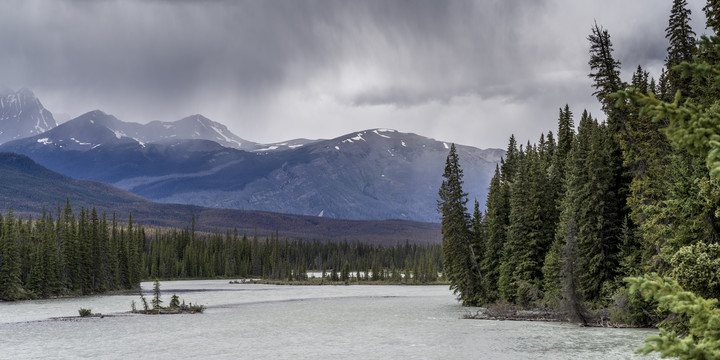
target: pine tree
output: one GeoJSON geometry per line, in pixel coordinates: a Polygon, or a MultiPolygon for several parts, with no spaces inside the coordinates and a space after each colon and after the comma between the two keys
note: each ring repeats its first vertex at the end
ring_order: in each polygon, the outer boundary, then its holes
{"type": "Polygon", "coordinates": [[[706,16],[706,27],[712,29],[716,34],[720,34],[720,0],[707,0],[706,5],[702,8],[706,16]]]}
{"type": "Polygon", "coordinates": [[[152,300],[151,301],[153,309],[158,309],[161,307],[162,299],[161,301],[161,296],[160,285],[159,280],[155,279],[153,283],[153,293],[154,295],[152,300]]]}
{"type": "Polygon", "coordinates": [[[0,224],[5,224],[2,228],[2,235],[0,238],[0,299],[7,300],[13,300],[22,296],[22,286],[20,276],[20,256],[18,252],[17,238],[18,236],[12,208],[9,208],[6,216],[0,224]]]}
{"type": "MultiPolygon", "coordinates": [[[[582,236],[585,229],[578,220],[578,242],[581,264],[585,260],[584,266],[601,265],[601,269],[594,269],[598,278],[585,272],[581,284],[588,299],[597,299],[601,290],[615,274],[613,268],[616,264],[617,247],[620,241],[622,226],[629,213],[627,202],[630,180],[627,169],[623,165],[622,143],[632,141],[628,129],[629,113],[630,109],[626,101],[618,101],[614,94],[628,86],[619,79],[620,62],[613,58],[611,41],[608,32],[595,24],[588,38],[591,44],[589,64],[593,72],[589,75],[594,80],[595,95],[601,103],[607,118],[606,124],[601,129],[589,155],[591,170],[596,174],[597,186],[586,188],[587,195],[594,199],[593,205],[598,213],[595,226],[598,233],[596,242],[582,236]],[[601,251],[591,255],[588,251],[601,251]]],[[[607,287],[604,291],[612,291],[607,287]]]]}
{"type": "MultiPolygon", "coordinates": [[[[479,273],[484,274],[482,267],[485,255],[485,237],[482,214],[480,211],[479,202],[475,199],[473,213],[471,220],[471,244],[470,246],[472,250],[471,256],[474,256],[474,264],[477,264],[479,273]]],[[[484,300],[484,291],[480,291],[479,300],[484,300]]],[[[482,288],[482,279],[479,279],[478,287],[482,288]]]]}
{"type": "Polygon", "coordinates": [[[611,95],[618,91],[622,90],[624,87],[620,79],[620,62],[613,58],[613,46],[608,31],[595,23],[588,38],[591,44],[590,52],[591,56],[589,63],[591,70],[589,76],[593,79],[595,91],[594,94],[601,103],[603,111],[608,114],[610,126],[612,132],[618,132],[618,119],[611,120],[611,115],[616,111],[615,102],[611,95]]]}
{"type": "Polygon", "coordinates": [[[501,275],[499,283],[499,288],[502,298],[508,301],[515,301],[528,306],[539,289],[542,276],[541,271],[547,249],[553,236],[554,224],[551,217],[555,207],[550,197],[546,167],[548,163],[543,157],[541,149],[546,146],[543,135],[538,146],[532,146],[528,143],[526,150],[519,160],[520,165],[511,186],[509,225],[507,232],[507,238],[503,251],[503,259],[500,267],[501,275]]]}
{"type": "Polygon", "coordinates": [[[479,284],[481,277],[471,241],[470,220],[466,209],[467,194],[463,192],[462,186],[463,182],[463,172],[459,164],[459,160],[454,143],[452,144],[448,155],[442,184],[439,191],[438,209],[441,214],[441,227],[444,258],[443,262],[445,275],[450,283],[450,288],[457,294],[464,304],[476,304],[480,295],[479,290],[479,284]]]}
{"type": "Polygon", "coordinates": [[[667,49],[667,56],[665,60],[665,66],[667,70],[669,86],[669,91],[673,94],[680,90],[683,97],[690,96],[691,78],[682,76],[680,68],[674,68],[683,62],[687,62],[691,61],[696,48],[695,43],[695,34],[690,25],[690,19],[691,11],[687,6],[687,0],[674,0],[669,20],[669,24],[666,30],[666,37],[669,41],[670,45],[667,49]]]}
{"type": "Polygon", "coordinates": [[[491,180],[488,195],[486,202],[486,211],[483,226],[485,233],[481,269],[484,276],[481,281],[482,285],[482,303],[491,303],[499,298],[498,289],[499,270],[502,251],[506,240],[506,231],[509,207],[503,192],[503,188],[500,181],[501,176],[499,166],[496,166],[495,173],[491,180]]]}
{"type": "Polygon", "coordinates": [[[503,300],[510,302],[515,301],[518,289],[518,281],[527,280],[525,276],[519,274],[520,263],[530,261],[525,251],[526,245],[530,240],[526,238],[529,234],[531,226],[530,221],[532,209],[530,208],[529,193],[529,183],[526,170],[527,156],[521,156],[518,160],[519,165],[513,181],[510,185],[509,214],[509,225],[507,229],[507,237],[502,252],[502,258],[500,266],[500,277],[498,283],[498,289],[503,300]]]}

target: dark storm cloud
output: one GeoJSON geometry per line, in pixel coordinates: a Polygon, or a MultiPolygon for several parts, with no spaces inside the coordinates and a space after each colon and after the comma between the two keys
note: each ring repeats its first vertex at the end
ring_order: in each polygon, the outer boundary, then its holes
{"type": "MultiPolygon", "coordinates": [[[[512,126],[523,126],[530,131],[552,129],[557,108],[567,103],[577,107],[593,107],[587,64],[587,37],[594,20],[609,29],[625,74],[640,64],[659,71],[667,44],[663,36],[671,1],[574,1],[570,0],[516,1],[495,0],[479,1],[170,1],[9,1],[0,2],[0,87],[30,87],[57,110],[75,115],[98,107],[128,121],[173,120],[192,113],[201,113],[258,138],[268,129],[286,131],[272,140],[301,136],[320,137],[328,134],[297,131],[313,126],[335,131],[350,131],[366,127],[366,123],[337,125],[344,118],[357,119],[370,114],[377,119],[405,118],[387,126],[481,146],[489,139],[471,140],[463,135],[482,127],[494,126],[504,139],[512,126]],[[508,119],[490,118],[469,123],[457,136],[444,132],[432,134],[439,120],[449,118],[452,112],[466,116],[467,111],[452,111],[456,105],[472,103],[466,108],[508,119]],[[425,107],[434,109],[434,116],[426,115],[425,107]]],[[[700,1],[691,1],[694,18],[702,18],[700,1]]]]}
{"type": "Polygon", "coordinates": [[[400,78],[404,83],[352,93],[348,100],[354,103],[411,103],[450,97],[457,92],[477,91],[477,83],[497,83],[502,72],[497,69],[508,63],[508,57],[519,57],[520,36],[501,24],[511,24],[536,10],[538,4],[518,6],[505,1],[493,1],[476,4],[464,2],[414,1],[327,2],[267,1],[234,2],[230,1],[191,2],[163,1],[142,2],[124,1],[13,2],[3,13],[0,28],[0,43],[5,54],[0,61],[2,68],[13,72],[3,75],[10,86],[66,87],[82,93],[106,93],[110,96],[139,99],[157,99],[159,103],[192,98],[195,92],[215,88],[220,91],[240,91],[246,96],[271,91],[293,80],[302,81],[319,71],[340,71],[345,61],[355,62],[361,71],[370,65],[400,78]]]}

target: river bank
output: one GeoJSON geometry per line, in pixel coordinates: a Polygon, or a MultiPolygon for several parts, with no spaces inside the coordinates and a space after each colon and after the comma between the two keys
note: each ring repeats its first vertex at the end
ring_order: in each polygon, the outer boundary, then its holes
{"type": "Polygon", "coordinates": [[[584,322],[574,320],[564,312],[545,309],[528,309],[509,304],[502,304],[492,304],[486,308],[482,308],[473,313],[463,315],[463,319],[501,321],[530,321],[553,322],[575,324],[582,327],[623,328],[654,329],[654,327],[644,326],[614,322],[610,320],[609,310],[605,309],[600,309],[584,314],[584,322]]]}

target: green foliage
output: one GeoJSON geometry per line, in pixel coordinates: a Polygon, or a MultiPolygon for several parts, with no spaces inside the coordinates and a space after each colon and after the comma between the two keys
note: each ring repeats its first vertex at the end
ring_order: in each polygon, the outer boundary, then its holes
{"type": "Polygon", "coordinates": [[[140,297],[144,307],[142,311],[137,311],[134,300],[131,304],[133,314],[134,313],[139,313],[149,315],[163,314],[202,313],[206,308],[202,305],[194,305],[191,303],[186,305],[184,299],[181,304],[179,298],[175,293],[171,298],[169,306],[167,307],[160,306],[161,301],[159,301],[161,295],[159,281],[155,280],[153,288],[154,296],[152,303],[153,307],[150,309],[144,296],[140,291],[140,297]]]}
{"type": "Polygon", "coordinates": [[[669,93],[674,93],[679,91],[686,96],[690,94],[691,79],[687,77],[682,77],[681,72],[674,67],[684,62],[690,62],[695,51],[695,34],[690,25],[690,20],[691,10],[687,8],[687,0],[674,0],[669,20],[669,24],[666,30],[666,37],[669,41],[670,45],[667,49],[667,54],[665,67],[668,71],[669,93]]]}
{"type": "Polygon", "coordinates": [[[630,292],[628,287],[624,286],[617,289],[612,298],[612,304],[609,308],[609,315],[611,324],[622,324],[647,327],[655,326],[659,322],[667,317],[668,313],[657,309],[657,302],[653,300],[648,301],[636,292],[630,292]]]}
{"type": "Polygon", "coordinates": [[[169,306],[169,308],[173,309],[174,308],[178,308],[180,305],[179,297],[175,294],[173,294],[170,301],[169,306]]]}
{"type": "Polygon", "coordinates": [[[64,208],[58,207],[56,221],[51,213],[43,209],[42,216],[37,220],[25,220],[15,217],[11,208],[5,218],[0,217],[0,299],[10,300],[39,297],[43,298],[67,294],[85,294],[102,293],[110,290],[129,289],[137,286],[139,279],[133,280],[127,276],[131,273],[139,273],[141,249],[145,240],[142,228],[138,228],[137,232],[130,230],[110,233],[105,214],[100,220],[95,209],[90,210],[82,208],[76,216],[67,200],[64,208]],[[131,242],[130,233],[138,240],[131,242]],[[122,251],[118,252],[118,247],[122,247],[122,251]]]}
{"type": "Polygon", "coordinates": [[[590,45],[590,56],[589,65],[592,72],[588,75],[593,79],[595,91],[592,95],[595,95],[601,104],[603,111],[611,117],[613,121],[613,132],[615,132],[617,125],[617,118],[612,116],[616,111],[611,95],[623,89],[623,85],[620,79],[620,62],[613,58],[613,46],[608,31],[595,23],[588,38],[590,45]]]}
{"type": "MultiPolygon", "coordinates": [[[[341,269],[340,280],[346,283],[350,280],[350,265],[348,261],[346,261],[341,269]]],[[[395,269],[394,265],[392,269],[395,269]]]]}
{"type": "MultiPolygon", "coordinates": [[[[43,298],[68,294],[77,295],[100,293],[108,291],[137,288],[141,278],[254,277],[305,280],[309,263],[317,270],[324,264],[332,264],[333,268],[340,270],[346,262],[351,270],[366,269],[369,261],[375,261],[380,270],[393,267],[419,270],[418,282],[436,281],[438,269],[442,267],[442,251],[439,245],[424,246],[399,243],[393,246],[378,246],[358,242],[283,241],[276,234],[265,240],[240,237],[236,231],[223,234],[196,234],[189,229],[156,229],[151,236],[146,236],[145,229],[133,223],[131,213],[126,228],[119,224],[114,213],[110,222],[105,213],[99,216],[96,210],[82,208],[76,214],[67,199],[64,207],[58,206],[55,219],[52,212],[44,210],[38,220],[25,220],[15,217],[11,208],[5,218],[0,214],[0,300],[12,300],[30,298],[43,298]]],[[[160,306],[161,300],[152,298],[153,307],[160,306]]]]}
{"type": "Polygon", "coordinates": [[[683,288],[705,298],[720,298],[720,245],[716,244],[707,244],[703,242],[683,247],[674,254],[670,262],[673,276],[683,288]]]}
{"type": "Polygon", "coordinates": [[[149,311],[150,308],[147,301],[142,292],[141,290],[139,296],[140,294],[141,301],[143,305],[143,309],[145,312],[149,311]]]}
{"type": "Polygon", "coordinates": [[[250,239],[233,231],[221,233],[191,235],[189,229],[167,229],[156,231],[150,234],[143,254],[141,271],[154,278],[168,279],[176,278],[252,277],[276,280],[305,280],[308,269],[324,270],[323,277],[332,277],[332,270],[336,272],[335,278],[339,281],[342,276],[342,268],[347,261],[351,271],[367,270],[374,262],[378,269],[376,277],[380,276],[383,268],[404,268],[411,269],[422,264],[423,271],[427,273],[436,272],[442,265],[442,250],[440,245],[431,245],[425,246],[399,243],[393,246],[380,246],[356,242],[305,241],[282,239],[274,234],[264,239],[254,238],[250,239]]]}
{"type": "Polygon", "coordinates": [[[506,228],[508,219],[507,204],[507,198],[500,181],[501,176],[499,167],[496,167],[495,173],[491,181],[488,196],[486,202],[486,211],[482,226],[484,232],[483,251],[480,255],[481,272],[485,275],[481,280],[482,292],[481,303],[491,303],[499,298],[498,288],[500,261],[502,249],[504,245],[506,237],[506,228]]]}
{"type": "Polygon", "coordinates": [[[23,293],[20,276],[21,275],[20,260],[20,255],[18,251],[18,241],[17,243],[18,234],[16,228],[16,222],[13,215],[12,208],[10,208],[4,221],[0,223],[0,299],[5,300],[12,300],[22,297],[23,293]]]}
{"type": "Polygon", "coordinates": [[[87,317],[92,315],[91,309],[80,308],[78,311],[80,317],[87,317]]]}
{"type": "Polygon", "coordinates": [[[469,215],[466,208],[467,198],[462,188],[463,180],[463,172],[459,164],[459,160],[454,143],[452,144],[448,155],[442,184],[439,191],[438,209],[441,214],[441,228],[443,239],[443,254],[444,274],[450,283],[450,287],[465,304],[476,304],[481,295],[479,283],[482,277],[473,246],[469,215]]]}
{"type": "Polygon", "coordinates": [[[153,309],[157,309],[161,307],[162,299],[161,301],[160,281],[156,279],[153,284],[153,296],[154,294],[152,301],[151,301],[153,309]]]}
{"type": "Polygon", "coordinates": [[[663,357],[675,357],[679,359],[715,359],[720,358],[720,311],[717,307],[717,299],[706,299],[684,290],[673,278],[664,278],[654,273],[643,277],[629,278],[625,279],[630,285],[630,292],[639,291],[646,300],[657,300],[659,309],[666,309],[687,319],[688,328],[686,333],[680,334],[675,331],[661,326],[659,335],[648,337],[645,346],[638,351],[647,354],[654,351],[659,353],[663,357]]]}

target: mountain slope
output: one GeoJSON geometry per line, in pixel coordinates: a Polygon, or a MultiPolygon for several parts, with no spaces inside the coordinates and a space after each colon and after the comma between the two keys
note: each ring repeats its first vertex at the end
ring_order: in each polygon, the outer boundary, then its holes
{"type": "Polygon", "coordinates": [[[421,244],[440,243],[439,225],[406,221],[361,221],[339,220],[263,212],[204,208],[197,206],[165,204],[157,204],[133,194],[99,182],[72,179],[44,168],[25,156],[12,153],[0,153],[0,207],[3,213],[11,206],[16,215],[38,217],[43,206],[55,214],[55,208],[59,203],[62,207],[67,197],[75,209],[82,207],[94,207],[101,212],[106,211],[109,217],[116,210],[121,222],[126,220],[127,213],[132,212],[134,221],[147,226],[162,226],[187,227],[194,214],[196,219],[196,229],[202,231],[222,231],[236,227],[240,233],[251,235],[256,233],[263,238],[277,231],[284,237],[303,239],[363,241],[370,243],[391,245],[406,241],[421,244]]]}
{"type": "Polygon", "coordinates": [[[9,141],[39,134],[55,127],[56,123],[51,113],[43,107],[43,106],[31,91],[27,89],[22,89],[16,92],[6,91],[0,92],[0,144],[9,141]]]}
{"type": "Polygon", "coordinates": [[[118,120],[113,117],[105,117],[101,123],[120,136],[133,138],[143,143],[161,142],[171,140],[189,139],[208,140],[215,142],[225,147],[247,150],[251,150],[257,148],[258,144],[248,141],[237,136],[228,130],[226,126],[211,120],[201,115],[194,115],[172,122],[166,122],[154,121],[147,124],[142,124],[129,122],[125,122],[118,120]]]}
{"type": "MultiPolygon", "coordinates": [[[[233,189],[227,184],[210,187],[199,186],[220,177],[231,178],[229,172],[238,169],[232,166],[215,174],[197,177],[193,182],[178,178],[157,179],[135,186],[129,190],[162,202],[181,202],[216,207],[262,210],[354,219],[381,219],[394,218],[433,222],[440,221],[436,209],[437,190],[442,180],[441,176],[448,150],[447,144],[413,134],[374,129],[351,134],[335,139],[313,143],[294,150],[272,155],[275,164],[282,163],[266,175],[255,179],[241,189],[233,189]]],[[[458,149],[465,172],[466,190],[484,205],[488,184],[502,151],[482,150],[461,146],[458,149]]]]}
{"type": "MultiPolygon", "coordinates": [[[[40,135],[0,145],[0,150],[25,154],[52,170],[77,178],[104,181],[155,201],[198,205],[210,207],[256,210],[360,220],[401,219],[428,222],[440,221],[436,209],[437,192],[449,144],[416,135],[381,129],[368,130],[329,140],[311,142],[281,151],[248,152],[224,147],[206,140],[179,140],[154,143],[146,143],[119,135],[102,124],[118,119],[94,111],[40,135]]],[[[465,174],[466,191],[483,204],[491,176],[503,150],[484,150],[458,145],[458,151],[465,174]]]]}

